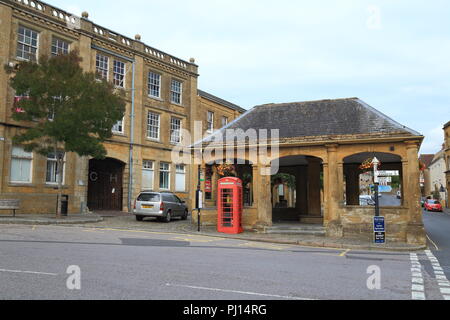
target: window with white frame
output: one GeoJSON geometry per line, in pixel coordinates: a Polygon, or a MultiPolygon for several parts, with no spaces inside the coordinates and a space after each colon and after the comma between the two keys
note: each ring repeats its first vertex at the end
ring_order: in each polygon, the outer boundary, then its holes
{"type": "Polygon", "coordinates": [[[11,160],[11,165],[10,182],[15,183],[32,183],[32,164],[33,156],[31,152],[26,152],[23,148],[14,146],[12,149],[11,160]]]}
{"type": "Polygon", "coordinates": [[[113,78],[113,82],[116,87],[119,87],[124,88],[125,86],[125,63],[115,60],[114,61],[113,78]]]}
{"type": "Polygon", "coordinates": [[[207,114],[207,132],[209,133],[213,133],[214,129],[214,113],[210,111],[208,111],[207,114]]]}
{"type": "Polygon", "coordinates": [[[185,192],[186,190],[186,166],[182,164],[178,165],[176,165],[176,191],[179,192],[185,192]]]}
{"type": "Polygon", "coordinates": [[[145,190],[153,190],[154,188],[154,161],[146,160],[143,161],[142,182],[142,189],[145,190]]]}
{"type": "Polygon", "coordinates": [[[117,133],[122,134],[124,133],[124,120],[122,119],[123,120],[119,121],[114,125],[112,129],[113,133],[117,133]]]}
{"type": "MultiPolygon", "coordinates": [[[[65,159],[65,155],[65,153],[60,151],[57,155],[53,152],[48,154],[47,161],[46,179],[46,183],[51,184],[56,184],[59,182],[58,167],[58,157],[65,159]]],[[[63,164],[62,170],[63,184],[64,182],[65,160],[64,159],[63,164]]]]}
{"type": "Polygon", "coordinates": [[[160,114],[149,111],[148,113],[147,126],[147,138],[155,140],[159,140],[160,130],[160,114]]]}
{"type": "Polygon", "coordinates": [[[157,98],[160,98],[161,94],[161,75],[153,72],[149,72],[148,79],[148,92],[149,96],[157,98]]]}
{"type": "Polygon", "coordinates": [[[96,69],[98,76],[99,74],[100,79],[103,79],[108,80],[109,68],[109,59],[108,57],[97,53],[96,58],[96,69]]]}
{"type": "Polygon", "coordinates": [[[229,122],[228,117],[224,116],[223,116],[222,119],[222,127],[224,127],[228,125],[228,120],[229,122]]]}
{"type": "Polygon", "coordinates": [[[69,46],[70,46],[68,42],[58,38],[54,37],[52,39],[51,55],[56,56],[62,54],[68,54],[69,52],[69,46]]]}
{"type": "Polygon", "coordinates": [[[171,102],[172,102],[176,104],[181,104],[182,102],[182,84],[180,81],[176,80],[173,79],[171,83],[171,102]]]}
{"type": "Polygon", "coordinates": [[[28,28],[19,25],[18,34],[17,52],[16,54],[17,58],[30,61],[37,61],[38,41],[38,32],[28,28]]]}
{"type": "Polygon", "coordinates": [[[173,117],[171,118],[170,137],[170,142],[173,144],[177,144],[181,143],[181,132],[182,120],[178,118],[173,117]]]}
{"type": "Polygon", "coordinates": [[[161,190],[170,190],[170,164],[168,163],[161,162],[160,165],[160,173],[159,171],[160,179],[160,184],[159,186],[161,190]]]}

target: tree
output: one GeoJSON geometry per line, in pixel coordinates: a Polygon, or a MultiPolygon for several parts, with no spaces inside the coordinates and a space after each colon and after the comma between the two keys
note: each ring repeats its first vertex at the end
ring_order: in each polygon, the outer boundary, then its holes
{"type": "Polygon", "coordinates": [[[105,81],[98,80],[95,73],[83,71],[80,65],[81,59],[77,51],[73,51],[68,54],[51,57],[43,56],[39,59],[39,63],[31,62],[21,62],[15,69],[5,65],[6,71],[12,75],[10,82],[11,87],[16,91],[16,96],[23,96],[27,99],[21,99],[16,107],[13,119],[20,122],[25,122],[30,125],[13,138],[13,143],[22,146],[28,152],[34,151],[45,156],[52,154],[56,157],[56,173],[59,199],[58,204],[57,217],[61,218],[61,200],[62,192],[64,155],[69,152],[73,152],[81,156],[89,156],[100,159],[104,158],[107,154],[103,142],[112,136],[112,127],[124,117],[125,103],[122,92],[116,92],[113,85],[105,81]]]}

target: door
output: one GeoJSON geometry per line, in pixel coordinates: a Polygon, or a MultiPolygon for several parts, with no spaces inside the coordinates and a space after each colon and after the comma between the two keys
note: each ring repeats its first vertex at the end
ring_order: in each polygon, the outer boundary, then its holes
{"type": "Polygon", "coordinates": [[[108,158],[104,160],[91,160],[89,164],[89,175],[88,198],[88,206],[91,211],[122,211],[123,207],[123,173],[125,164],[117,160],[108,158]]]}

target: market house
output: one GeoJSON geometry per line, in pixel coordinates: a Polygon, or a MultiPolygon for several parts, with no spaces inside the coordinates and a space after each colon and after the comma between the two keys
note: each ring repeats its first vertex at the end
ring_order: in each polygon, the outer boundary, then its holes
{"type": "MultiPolygon", "coordinates": [[[[205,193],[205,208],[202,213],[202,225],[217,225],[217,182],[223,175],[235,175],[244,181],[244,200],[243,223],[245,229],[262,231],[284,221],[300,225],[309,224],[323,226],[328,237],[373,240],[373,227],[374,207],[360,204],[360,174],[365,172],[368,160],[376,157],[381,163],[381,170],[399,171],[402,197],[401,205],[381,207],[381,213],[386,219],[388,241],[403,242],[422,245],[426,243],[420,199],[418,151],[424,138],[421,134],[398,123],[357,98],[262,105],[253,108],[236,120],[207,138],[193,145],[193,151],[212,155],[201,164],[202,173],[201,186],[205,193]],[[252,161],[251,148],[245,135],[233,139],[225,143],[233,142],[237,164],[232,166],[216,164],[226,160],[222,154],[217,154],[212,150],[222,143],[219,139],[227,140],[226,132],[232,129],[246,131],[265,129],[270,130],[279,129],[279,153],[269,153],[256,161],[252,161]],[[261,173],[276,169],[275,165],[280,167],[276,175],[266,175],[261,173]]],[[[194,208],[195,191],[198,181],[195,176],[191,181],[191,203],[194,208]]],[[[262,143],[270,143],[270,138],[262,143]]]]}

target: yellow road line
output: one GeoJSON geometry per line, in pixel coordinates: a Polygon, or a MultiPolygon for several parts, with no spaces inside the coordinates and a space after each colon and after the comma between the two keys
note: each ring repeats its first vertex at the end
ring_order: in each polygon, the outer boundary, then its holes
{"type": "Polygon", "coordinates": [[[344,257],[352,250],[348,249],[346,250],[339,255],[340,257],[344,257]]]}

